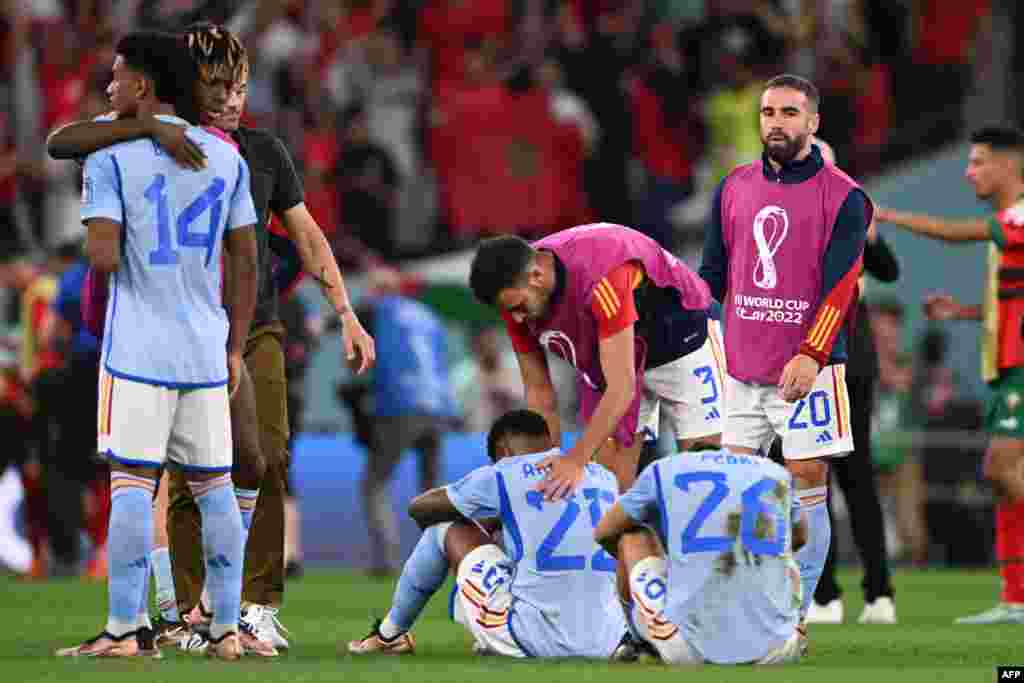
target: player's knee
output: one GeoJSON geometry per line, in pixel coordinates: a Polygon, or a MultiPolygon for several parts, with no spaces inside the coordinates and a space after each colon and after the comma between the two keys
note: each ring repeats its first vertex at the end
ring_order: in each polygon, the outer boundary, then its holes
{"type": "Polygon", "coordinates": [[[141,477],[152,480],[154,483],[160,480],[160,465],[128,465],[116,462],[111,462],[110,467],[111,473],[118,472],[138,477],[141,477]]]}
{"type": "Polygon", "coordinates": [[[619,560],[627,566],[631,566],[637,562],[648,557],[664,555],[660,545],[654,534],[649,529],[635,529],[623,533],[618,542],[619,560]]]}
{"type": "MultiPolygon", "coordinates": [[[[489,541],[487,543],[472,548],[457,562],[453,556],[449,556],[452,565],[456,572],[457,582],[461,585],[470,580],[475,586],[485,594],[489,594],[510,581],[514,572],[512,564],[506,554],[496,545],[489,541]]],[[[445,542],[453,536],[450,528],[445,542]]]]}
{"type": "Polygon", "coordinates": [[[474,524],[463,522],[456,522],[448,526],[441,539],[442,545],[453,569],[457,569],[464,558],[474,550],[485,545],[493,544],[492,539],[474,524]]]}
{"type": "Polygon", "coordinates": [[[821,459],[812,459],[810,460],[790,460],[786,462],[786,468],[793,475],[795,484],[798,489],[812,487],[823,486],[827,484],[828,474],[828,461],[821,459]]]}

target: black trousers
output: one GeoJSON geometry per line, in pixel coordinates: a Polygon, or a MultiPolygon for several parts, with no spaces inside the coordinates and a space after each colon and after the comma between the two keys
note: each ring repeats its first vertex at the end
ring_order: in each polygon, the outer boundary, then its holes
{"type": "MultiPolygon", "coordinates": [[[[78,563],[79,536],[84,524],[82,499],[85,488],[96,474],[96,413],[98,377],[98,359],[90,357],[73,357],[67,367],[55,371],[41,382],[39,399],[49,413],[47,420],[56,422],[56,444],[46,450],[47,457],[41,458],[47,495],[48,527],[50,542],[56,560],[66,565],[78,563]]],[[[47,430],[46,438],[53,437],[47,430]]]]}
{"type": "MultiPolygon", "coordinates": [[[[870,602],[881,596],[892,596],[893,592],[888,564],[882,511],[873,466],[870,433],[871,414],[873,409],[875,384],[873,378],[864,378],[847,375],[847,386],[850,394],[852,431],[856,449],[843,458],[833,460],[830,468],[847,502],[853,535],[864,569],[863,589],[866,601],[870,602]]],[[[842,591],[835,579],[836,537],[834,533],[825,566],[814,596],[817,604],[825,604],[839,597],[842,591]]],[[[830,519],[834,520],[830,495],[828,503],[830,519]]]]}

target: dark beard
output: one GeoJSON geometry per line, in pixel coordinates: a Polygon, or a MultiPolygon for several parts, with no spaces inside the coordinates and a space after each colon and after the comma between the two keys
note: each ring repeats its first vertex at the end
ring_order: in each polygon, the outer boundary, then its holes
{"type": "Polygon", "coordinates": [[[808,135],[803,135],[788,139],[784,145],[780,146],[776,143],[771,146],[766,138],[763,141],[764,148],[770,159],[781,165],[784,165],[792,161],[803,148],[807,140],[808,135]]]}

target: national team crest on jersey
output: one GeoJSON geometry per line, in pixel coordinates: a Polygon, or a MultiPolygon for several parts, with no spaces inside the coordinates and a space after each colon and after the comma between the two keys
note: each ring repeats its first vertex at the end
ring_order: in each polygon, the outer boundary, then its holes
{"type": "Polygon", "coordinates": [[[759,289],[774,290],[778,283],[778,274],[774,259],[775,255],[787,236],[789,225],[789,219],[788,214],[784,208],[772,204],[761,209],[755,216],[753,227],[753,234],[758,254],[753,273],[753,282],[759,289]]]}

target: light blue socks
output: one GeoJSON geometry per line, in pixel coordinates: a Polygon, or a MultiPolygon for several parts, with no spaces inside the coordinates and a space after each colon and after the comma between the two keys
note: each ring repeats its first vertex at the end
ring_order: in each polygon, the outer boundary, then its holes
{"type": "Polygon", "coordinates": [[[206,583],[214,616],[211,625],[211,636],[216,640],[228,632],[236,632],[240,612],[244,543],[244,532],[238,504],[231,482],[230,473],[212,479],[201,481],[190,481],[189,486],[201,512],[203,550],[206,566],[206,583]]]}
{"type": "Polygon", "coordinates": [[[443,584],[448,574],[449,566],[444,547],[445,536],[452,523],[442,523],[427,528],[424,532],[404,565],[396,587],[391,608],[380,627],[381,635],[388,640],[410,629],[431,597],[443,584]]]}
{"type": "Polygon", "coordinates": [[[831,525],[827,505],[827,486],[796,490],[800,503],[800,507],[806,517],[808,528],[808,540],[805,546],[794,554],[799,567],[803,592],[803,599],[801,611],[801,619],[807,613],[817,585],[823,572],[831,541],[831,525]]]}
{"type": "Polygon", "coordinates": [[[140,614],[140,607],[145,605],[145,591],[150,570],[149,557],[153,541],[153,523],[152,502],[156,482],[150,479],[115,471],[111,473],[111,484],[112,490],[108,540],[109,565],[108,572],[108,587],[109,601],[106,631],[116,637],[136,630],[140,614]]]}

